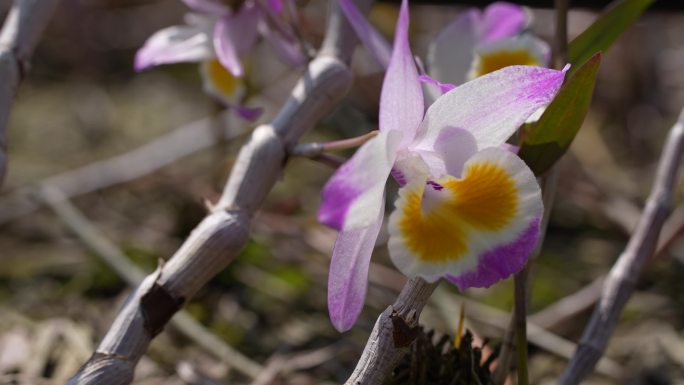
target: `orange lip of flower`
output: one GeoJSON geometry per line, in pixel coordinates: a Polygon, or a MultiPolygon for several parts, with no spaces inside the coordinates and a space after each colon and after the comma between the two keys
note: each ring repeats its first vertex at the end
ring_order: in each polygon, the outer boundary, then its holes
{"type": "Polygon", "coordinates": [[[463,178],[459,179],[449,176],[440,179],[436,182],[429,182],[421,188],[415,188],[407,192],[401,218],[398,223],[399,229],[405,241],[405,246],[423,262],[445,262],[459,259],[468,252],[468,240],[472,232],[495,232],[505,227],[514,217],[518,210],[518,192],[514,181],[503,168],[491,163],[473,163],[465,170],[463,178]]]}

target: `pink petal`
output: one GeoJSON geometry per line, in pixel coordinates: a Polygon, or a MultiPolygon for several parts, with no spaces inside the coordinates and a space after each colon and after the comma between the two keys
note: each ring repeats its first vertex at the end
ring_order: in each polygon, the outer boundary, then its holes
{"type": "Polygon", "coordinates": [[[389,65],[392,49],[386,40],[367,20],[351,0],[340,0],[340,6],[359,39],[368,51],[382,68],[387,69],[389,65]]]}
{"type": "Polygon", "coordinates": [[[401,131],[383,132],[360,147],[350,160],[340,167],[323,188],[321,206],[318,213],[318,221],[340,231],[362,228],[368,226],[376,221],[382,206],[385,185],[397,155],[397,150],[402,137],[401,131]]]}
{"type": "Polygon", "coordinates": [[[395,34],[395,39],[390,63],[383,84],[379,112],[379,131],[397,130],[403,132],[403,140],[402,145],[406,145],[412,141],[423,116],[424,109],[422,89],[408,40],[408,32],[409,18],[407,1],[403,0],[395,34]]]}
{"type": "Polygon", "coordinates": [[[234,76],[239,77],[244,76],[244,71],[240,59],[241,57],[249,52],[255,43],[258,36],[257,31],[257,26],[260,16],[258,8],[254,5],[245,4],[238,13],[223,16],[217,23],[214,32],[214,45],[217,57],[223,66],[229,70],[234,76]]]}
{"type": "Polygon", "coordinates": [[[527,14],[523,7],[511,3],[503,2],[497,2],[491,4],[485,9],[482,23],[481,42],[486,43],[495,41],[499,39],[510,37],[518,34],[524,29],[528,21],[527,14]]]}
{"type": "Polygon", "coordinates": [[[380,211],[380,215],[375,222],[366,227],[358,229],[343,231],[339,234],[334,246],[328,281],[328,307],[331,320],[336,329],[341,332],[349,330],[355,323],[364,305],[368,281],[368,272],[370,260],[382,222],[384,211],[384,203],[380,211]]]}
{"type": "Polygon", "coordinates": [[[212,14],[216,16],[221,16],[230,13],[230,8],[223,4],[218,1],[212,0],[182,0],[186,5],[196,11],[208,14],[212,14]]]}
{"type": "Polygon", "coordinates": [[[209,59],[213,56],[213,51],[209,34],[206,30],[193,26],[173,26],[155,32],[136,53],[134,67],[136,71],[142,71],[158,65],[182,62],[197,62],[209,59]]]}
{"type": "Polygon", "coordinates": [[[458,276],[450,275],[445,276],[448,280],[458,286],[461,291],[471,287],[487,287],[518,272],[523,268],[534,249],[539,236],[539,227],[540,221],[538,217],[529,224],[528,228],[521,233],[518,238],[507,244],[495,248],[482,254],[478,259],[479,261],[475,270],[458,276]]]}
{"type": "Polygon", "coordinates": [[[459,85],[464,83],[474,58],[474,50],[480,39],[479,31],[481,15],[477,9],[471,9],[465,13],[459,16],[440,32],[428,48],[427,61],[429,75],[443,82],[459,85]]]}
{"type": "Polygon", "coordinates": [[[530,66],[510,66],[483,76],[464,84],[441,96],[429,107],[414,146],[422,148],[433,148],[441,130],[447,127],[454,127],[468,130],[476,140],[479,149],[501,146],[533,112],[549,103],[554,98],[562,83],[565,72],[530,66]]]}

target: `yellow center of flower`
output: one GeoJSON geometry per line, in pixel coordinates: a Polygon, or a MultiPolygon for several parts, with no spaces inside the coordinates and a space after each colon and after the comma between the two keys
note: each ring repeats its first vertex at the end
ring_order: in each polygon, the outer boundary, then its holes
{"type": "Polygon", "coordinates": [[[507,171],[496,164],[483,162],[468,165],[462,179],[448,176],[438,180],[436,186],[428,184],[422,189],[414,189],[407,192],[403,212],[398,225],[408,249],[424,262],[443,262],[460,259],[468,252],[468,237],[475,231],[493,232],[501,229],[509,223],[516,214],[518,206],[518,191],[514,181],[507,171]]]}
{"type": "Polygon", "coordinates": [[[219,92],[226,97],[232,97],[238,89],[241,80],[233,76],[228,70],[224,68],[218,60],[210,60],[207,65],[207,73],[211,81],[214,88],[219,92]]]}
{"type": "Polygon", "coordinates": [[[505,50],[488,53],[484,53],[480,54],[476,68],[474,68],[474,77],[478,77],[512,65],[523,65],[540,66],[541,64],[538,59],[533,56],[529,51],[520,49],[522,50],[505,50]]]}

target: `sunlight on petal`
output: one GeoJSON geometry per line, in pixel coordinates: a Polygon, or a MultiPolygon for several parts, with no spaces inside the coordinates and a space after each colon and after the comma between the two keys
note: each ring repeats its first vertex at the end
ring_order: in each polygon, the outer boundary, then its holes
{"type": "Polygon", "coordinates": [[[402,189],[389,222],[390,239],[389,244],[390,255],[397,268],[409,277],[420,276],[428,280],[435,280],[447,273],[456,276],[475,271],[480,264],[481,257],[489,251],[510,243],[519,238],[533,220],[541,217],[543,209],[540,189],[532,173],[520,159],[510,152],[497,148],[490,148],[479,152],[469,159],[465,166],[461,177],[449,176],[423,184],[412,184],[402,189]]]}

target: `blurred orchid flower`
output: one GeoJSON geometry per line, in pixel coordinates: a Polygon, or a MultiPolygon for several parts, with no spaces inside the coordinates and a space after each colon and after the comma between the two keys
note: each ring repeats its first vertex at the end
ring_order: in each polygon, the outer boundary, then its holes
{"type": "MultiPolygon", "coordinates": [[[[529,15],[522,6],[504,2],[494,2],[483,11],[472,7],[443,29],[429,46],[426,64],[427,74],[421,75],[421,81],[434,85],[443,93],[447,92],[457,85],[502,68],[513,65],[526,65],[547,66],[551,52],[548,44],[532,35],[524,32],[531,21],[529,15]]],[[[380,65],[387,68],[391,51],[389,45],[383,37],[363,16],[351,0],[340,0],[340,4],[348,19],[366,48],[380,65]]]]}
{"type": "Polygon", "coordinates": [[[224,104],[238,109],[241,116],[250,119],[258,116],[258,110],[238,105],[245,95],[246,88],[244,82],[245,69],[242,60],[250,52],[260,36],[270,43],[284,60],[294,66],[304,65],[306,59],[299,49],[293,36],[280,16],[283,10],[282,0],[269,0],[265,5],[256,0],[245,1],[235,10],[219,0],[182,0],[195,12],[186,14],[185,25],[172,26],[158,31],[151,36],[137,53],[134,66],[137,71],[142,71],[158,65],[185,62],[202,62],[201,71],[205,90],[224,104]]]}
{"type": "Polygon", "coordinates": [[[323,189],[318,221],[340,231],[333,250],[328,287],[328,303],[331,320],[338,330],[345,331],[352,327],[362,309],[366,293],[369,262],[383,219],[385,184],[391,174],[401,186],[394,213],[390,216],[390,256],[399,269],[408,276],[419,276],[432,281],[444,276],[461,287],[487,286],[521,269],[538,235],[538,222],[543,210],[538,186],[532,173],[518,157],[500,147],[532,113],[552,100],[564,80],[565,72],[529,66],[511,66],[491,73],[457,87],[440,97],[425,112],[422,88],[408,41],[408,5],[404,0],[401,7],[394,43],[381,93],[378,135],[364,144],[331,178],[323,189]]]}

